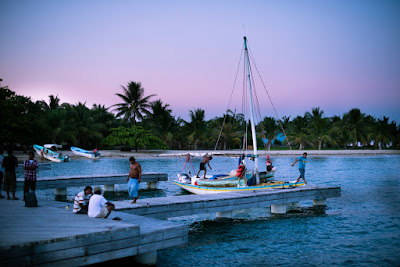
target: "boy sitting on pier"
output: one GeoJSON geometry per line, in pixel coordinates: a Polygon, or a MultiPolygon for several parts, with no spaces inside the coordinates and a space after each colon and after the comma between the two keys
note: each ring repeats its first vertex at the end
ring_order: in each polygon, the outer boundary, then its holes
{"type": "Polygon", "coordinates": [[[94,190],[94,194],[90,199],[89,201],[88,214],[89,217],[98,218],[107,218],[111,212],[111,211],[115,209],[115,205],[112,203],[107,201],[101,194],[101,188],[99,187],[95,187],[94,190]]]}
{"type": "Polygon", "coordinates": [[[92,195],[92,187],[88,186],[86,186],[84,190],[76,195],[76,196],[74,200],[73,212],[77,214],[86,214],[88,213],[88,209],[89,201],[92,195]]]}

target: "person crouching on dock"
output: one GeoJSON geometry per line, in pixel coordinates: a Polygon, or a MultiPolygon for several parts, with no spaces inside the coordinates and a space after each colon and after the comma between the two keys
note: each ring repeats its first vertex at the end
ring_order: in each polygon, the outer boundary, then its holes
{"type": "Polygon", "coordinates": [[[112,203],[106,200],[101,194],[101,188],[99,187],[95,187],[94,190],[94,195],[90,197],[88,209],[88,215],[89,217],[98,218],[107,218],[111,212],[111,211],[115,209],[115,205],[112,203]]]}

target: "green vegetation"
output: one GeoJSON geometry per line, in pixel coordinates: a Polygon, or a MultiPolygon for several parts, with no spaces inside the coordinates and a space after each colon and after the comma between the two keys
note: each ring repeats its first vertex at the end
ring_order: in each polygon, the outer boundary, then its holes
{"type": "MultiPolygon", "coordinates": [[[[96,105],[89,109],[84,102],[76,104],[60,103],[58,96],[50,95],[48,104],[45,100],[33,102],[30,97],[20,96],[6,87],[0,87],[0,118],[3,127],[0,127],[0,145],[5,147],[14,146],[30,147],[34,144],[58,143],[68,146],[76,146],[88,149],[115,146],[129,147],[136,149],[213,149],[218,140],[217,149],[238,149],[243,147],[242,140],[245,133],[245,117],[230,110],[222,116],[205,121],[205,110],[201,109],[189,110],[189,121],[173,117],[169,104],[162,103],[161,99],[150,101],[154,95],[145,96],[141,83],[131,82],[122,87],[123,93],[118,95],[123,101],[113,106],[111,111],[103,105],[96,105]]],[[[376,118],[365,114],[355,107],[341,116],[325,117],[323,111],[318,107],[292,119],[284,116],[280,122],[270,117],[265,117],[256,127],[260,133],[257,137],[260,148],[263,148],[262,138],[268,139],[264,149],[287,149],[288,145],[286,139],[282,144],[278,139],[272,144],[283,126],[293,149],[342,149],[363,147],[381,149],[388,148],[399,149],[400,127],[394,121],[390,122],[388,117],[376,118]]],[[[251,138],[249,128],[246,134],[251,138]]]]}

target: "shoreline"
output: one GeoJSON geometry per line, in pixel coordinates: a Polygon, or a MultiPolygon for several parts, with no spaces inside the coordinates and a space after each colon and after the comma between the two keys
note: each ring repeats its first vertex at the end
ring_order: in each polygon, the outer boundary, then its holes
{"type": "MultiPolygon", "coordinates": [[[[211,150],[143,150],[127,152],[116,150],[102,150],[100,151],[102,158],[128,158],[132,156],[139,158],[168,157],[177,157],[177,154],[183,154],[190,153],[200,157],[207,153],[216,156],[233,156],[238,155],[242,152],[239,150],[219,150],[215,151],[211,150]]],[[[307,152],[311,156],[365,156],[388,155],[400,155],[400,150],[291,150],[273,150],[269,151],[261,150],[263,151],[258,151],[260,156],[268,154],[272,156],[300,156],[303,152],[307,152]]],[[[89,159],[73,154],[71,150],[59,150],[64,156],[67,155],[73,160],[80,159],[89,159]]],[[[14,154],[19,160],[19,161],[28,159],[28,155],[23,153],[22,151],[15,151],[14,154]]],[[[34,158],[39,159],[39,157],[36,153],[34,158]]],[[[251,150],[247,150],[248,154],[252,152],[251,150]]],[[[179,157],[184,157],[184,155],[180,155],[179,157]]]]}

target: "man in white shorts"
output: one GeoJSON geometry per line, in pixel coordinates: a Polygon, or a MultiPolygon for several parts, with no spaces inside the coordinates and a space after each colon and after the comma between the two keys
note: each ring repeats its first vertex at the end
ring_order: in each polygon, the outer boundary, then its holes
{"type": "Polygon", "coordinates": [[[95,187],[94,190],[94,195],[90,198],[89,202],[88,215],[89,217],[98,218],[107,218],[111,212],[111,211],[115,209],[115,205],[112,203],[107,201],[101,194],[101,188],[99,187],[95,187]]]}

